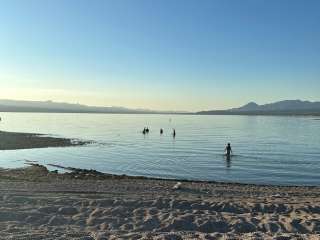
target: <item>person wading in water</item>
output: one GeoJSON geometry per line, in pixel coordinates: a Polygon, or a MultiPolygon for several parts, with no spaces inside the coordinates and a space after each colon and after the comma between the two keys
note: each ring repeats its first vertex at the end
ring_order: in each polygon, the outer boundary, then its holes
{"type": "Polygon", "coordinates": [[[230,157],[232,153],[232,149],[230,144],[229,142],[225,148],[226,156],[229,156],[230,157]]]}

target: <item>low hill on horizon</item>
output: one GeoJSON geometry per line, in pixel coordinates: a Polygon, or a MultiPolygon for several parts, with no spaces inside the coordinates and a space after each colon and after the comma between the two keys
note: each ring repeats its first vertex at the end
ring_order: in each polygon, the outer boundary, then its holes
{"type": "Polygon", "coordinates": [[[79,104],[66,103],[62,102],[44,101],[34,101],[12,100],[4,99],[0,101],[0,112],[38,112],[51,113],[49,112],[56,113],[124,113],[141,114],[146,113],[150,114],[161,113],[181,113],[183,112],[167,111],[157,111],[146,109],[129,109],[129,108],[113,106],[109,107],[104,107],[90,106],[79,104]]]}

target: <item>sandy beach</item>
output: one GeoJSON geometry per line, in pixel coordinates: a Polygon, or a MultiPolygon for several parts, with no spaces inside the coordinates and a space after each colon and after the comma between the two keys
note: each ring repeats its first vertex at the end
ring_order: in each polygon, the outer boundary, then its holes
{"type": "Polygon", "coordinates": [[[105,174],[93,171],[74,171],[66,173],[49,172],[44,166],[33,165],[25,168],[7,170],[3,168],[0,172],[0,190],[1,194],[0,225],[0,239],[181,239],[320,239],[320,187],[289,187],[248,185],[242,184],[198,182],[181,182],[180,189],[172,189],[178,181],[166,180],[161,180],[105,174]]]}

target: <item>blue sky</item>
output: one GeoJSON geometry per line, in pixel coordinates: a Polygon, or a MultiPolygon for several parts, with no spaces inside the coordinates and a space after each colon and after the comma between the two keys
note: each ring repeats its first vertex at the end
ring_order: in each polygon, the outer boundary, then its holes
{"type": "Polygon", "coordinates": [[[200,0],[109,0],[0,0],[0,66],[1,98],[36,100],[52,100],[103,106],[124,106],[134,108],[148,108],[162,110],[189,110],[222,109],[241,105],[251,101],[263,103],[287,99],[300,99],[320,101],[320,0],[200,0]]]}

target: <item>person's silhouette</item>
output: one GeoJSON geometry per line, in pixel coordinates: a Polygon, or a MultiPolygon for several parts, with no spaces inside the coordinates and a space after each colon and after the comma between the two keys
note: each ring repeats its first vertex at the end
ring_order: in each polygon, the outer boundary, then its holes
{"type": "Polygon", "coordinates": [[[230,144],[229,142],[225,148],[226,156],[229,156],[230,157],[232,153],[232,149],[230,144]]]}

